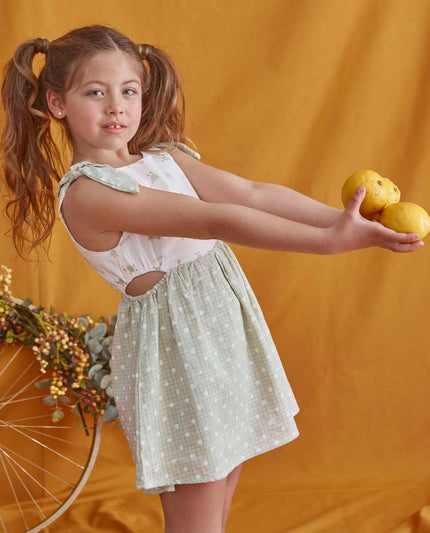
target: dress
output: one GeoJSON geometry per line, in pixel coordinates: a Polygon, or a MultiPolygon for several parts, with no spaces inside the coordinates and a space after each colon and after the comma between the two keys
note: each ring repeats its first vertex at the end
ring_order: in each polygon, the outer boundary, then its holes
{"type": "MultiPolygon", "coordinates": [[[[160,144],[155,151],[143,152],[141,161],[119,168],[83,162],[72,165],[58,185],[59,215],[77,248],[94,268],[121,294],[111,352],[112,387],[121,422],[125,432],[136,468],[136,487],[149,494],[175,491],[175,484],[208,482],[223,478],[243,461],[292,441],[299,435],[294,418],[299,409],[261,309],[245,275],[230,247],[224,241],[166,237],[154,237],[123,233],[116,248],[103,252],[88,251],[76,242],[67,227],[61,213],[61,204],[68,187],[81,174],[124,192],[138,193],[139,185],[198,196],[185,174],[160,144]],[[144,295],[132,296],[125,293],[125,286],[133,277],[149,270],[165,270],[165,275],[144,295]],[[139,257],[133,254],[140,242],[139,257]]],[[[179,142],[176,146],[200,159],[198,154],[179,142]]]]}

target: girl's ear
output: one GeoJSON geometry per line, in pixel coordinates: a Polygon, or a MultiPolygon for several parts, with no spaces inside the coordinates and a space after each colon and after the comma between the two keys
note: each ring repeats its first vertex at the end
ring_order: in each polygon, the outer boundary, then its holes
{"type": "Polygon", "coordinates": [[[65,115],[62,98],[51,90],[52,89],[47,89],[46,94],[46,98],[47,104],[51,112],[55,118],[62,119],[65,115]]]}

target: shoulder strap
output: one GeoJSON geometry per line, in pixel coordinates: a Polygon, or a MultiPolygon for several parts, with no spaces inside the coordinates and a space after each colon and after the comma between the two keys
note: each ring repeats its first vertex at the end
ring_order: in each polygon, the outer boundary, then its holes
{"type": "MultiPolygon", "coordinates": [[[[125,192],[136,193],[140,192],[138,182],[133,178],[124,172],[108,165],[98,164],[87,161],[82,161],[71,166],[69,171],[63,177],[58,184],[57,193],[58,197],[62,189],[66,190],[71,183],[80,176],[84,175],[112,188],[125,192]]],[[[191,155],[197,159],[201,159],[200,154],[181,142],[178,142],[174,145],[179,149],[191,155]]],[[[158,143],[155,147],[163,154],[163,147],[168,145],[168,143],[158,143]]]]}
{"type": "MultiPolygon", "coordinates": [[[[196,151],[192,149],[184,143],[180,142],[176,142],[175,145],[177,148],[199,160],[201,159],[201,155],[196,151]]],[[[155,148],[160,147],[161,152],[163,147],[168,146],[168,143],[162,142],[163,143],[158,143],[154,146],[155,148]]]]}
{"type": "Polygon", "coordinates": [[[177,142],[179,143],[176,143],[177,148],[178,148],[199,160],[201,159],[201,155],[196,151],[195,151],[187,146],[187,145],[181,142],[177,142]]]}
{"type": "Polygon", "coordinates": [[[66,187],[65,191],[71,183],[80,176],[84,175],[103,184],[124,192],[139,193],[140,191],[138,183],[135,179],[119,169],[106,165],[98,164],[87,161],[82,161],[71,166],[69,171],[62,178],[58,185],[57,196],[59,196],[62,188],[66,187]]]}

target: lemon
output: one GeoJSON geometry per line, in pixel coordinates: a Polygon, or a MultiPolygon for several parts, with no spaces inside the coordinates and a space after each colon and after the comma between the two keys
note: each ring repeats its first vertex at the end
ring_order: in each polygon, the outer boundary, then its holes
{"type": "Polygon", "coordinates": [[[430,231],[430,218],[426,210],[417,204],[410,202],[398,202],[389,205],[384,208],[382,212],[379,220],[381,224],[394,230],[401,233],[417,233],[421,236],[418,240],[423,239],[430,231]]]}
{"type": "Polygon", "coordinates": [[[358,171],[351,175],[345,182],[342,189],[342,201],[345,207],[346,207],[353,193],[361,186],[366,187],[366,195],[360,207],[360,212],[364,217],[368,218],[374,215],[383,209],[387,205],[394,202],[398,202],[400,198],[400,192],[397,186],[391,180],[383,177],[374,171],[369,169],[358,171]]]}
{"type": "Polygon", "coordinates": [[[387,205],[399,202],[401,194],[399,188],[388,178],[383,178],[384,181],[385,179],[385,185],[387,189],[387,205]]]}

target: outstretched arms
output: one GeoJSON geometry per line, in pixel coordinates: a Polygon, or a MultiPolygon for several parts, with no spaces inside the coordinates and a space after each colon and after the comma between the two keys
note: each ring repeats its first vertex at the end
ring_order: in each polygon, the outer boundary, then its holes
{"type": "Polygon", "coordinates": [[[219,203],[209,202],[189,196],[140,186],[140,193],[134,194],[118,191],[82,176],[70,187],[64,200],[68,202],[68,215],[101,233],[105,232],[124,231],[154,236],[187,237],[201,239],[220,239],[231,243],[263,249],[321,254],[332,254],[374,246],[378,246],[401,252],[413,251],[422,244],[411,242],[418,237],[414,234],[401,234],[387,228],[376,222],[370,222],[359,215],[359,208],[365,193],[364,189],[354,194],[347,208],[330,228],[319,228],[293,221],[246,206],[232,203],[219,203]]]}
{"type": "Polygon", "coordinates": [[[330,227],[341,214],[342,210],[326,205],[292,189],[278,184],[260,182],[246,179],[231,173],[206,164],[179,150],[175,150],[172,155],[175,161],[181,168],[197,192],[201,199],[210,202],[233,203],[249,207],[298,222],[319,227],[330,227]]]}

